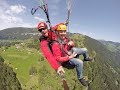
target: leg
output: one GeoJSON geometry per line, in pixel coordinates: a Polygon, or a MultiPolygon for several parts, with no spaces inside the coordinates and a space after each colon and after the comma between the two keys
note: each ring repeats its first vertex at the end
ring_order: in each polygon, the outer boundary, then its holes
{"type": "Polygon", "coordinates": [[[72,50],[72,52],[76,52],[78,55],[77,54],[78,58],[80,54],[81,56],[82,54],[84,58],[88,58],[88,54],[87,51],[89,51],[85,48],[79,48],[73,47],[72,50]]]}
{"type": "Polygon", "coordinates": [[[69,62],[71,65],[75,65],[77,74],[78,79],[80,79],[84,76],[82,76],[83,66],[83,61],[76,58],[72,58],[74,59],[70,59],[69,62]]]}
{"type": "Polygon", "coordinates": [[[84,79],[82,74],[83,68],[83,61],[76,58],[73,58],[69,60],[69,62],[71,65],[75,65],[78,79],[83,86],[88,86],[89,84],[89,82],[84,79]]]}
{"type": "Polygon", "coordinates": [[[70,53],[76,52],[77,54],[76,58],[79,58],[79,55],[83,55],[84,59],[84,61],[92,61],[94,59],[90,57],[89,56],[87,52],[89,51],[85,48],[79,48],[73,47],[70,52],[72,52],[70,53]]]}
{"type": "Polygon", "coordinates": [[[64,68],[71,69],[75,68],[75,65],[71,65],[68,60],[67,62],[65,62],[61,63],[64,68]]]}

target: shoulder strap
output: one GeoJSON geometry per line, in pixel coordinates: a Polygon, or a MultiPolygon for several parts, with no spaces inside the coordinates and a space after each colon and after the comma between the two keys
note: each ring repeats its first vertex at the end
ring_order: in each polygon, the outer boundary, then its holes
{"type": "Polygon", "coordinates": [[[67,51],[64,50],[63,44],[56,40],[51,40],[53,41],[49,41],[48,45],[52,53],[53,53],[52,48],[52,44],[56,42],[57,43],[60,45],[60,48],[63,53],[68,55],[67,51]]]}
{"type": "Polygon", "coordinates": [[[55,40],[55,42],[58,42],[60,46],[60,48],[63,53],[68,55],[68,53],[64,48],[63,43],[59,42],[60,41],[55,40]]]}
{"type": "Polygon", "coordinates": [[[47,37],[46,37],[42,35],[42,37],[41,35],[39,39],[41,43],[42,40],[47,40],[47,37]]]}
{"type": "Polygon", "coordinates": [[[53,54],[52,45],[54,42],[60,43],[56,40],[49,40],[48,46],[53,54]]]}

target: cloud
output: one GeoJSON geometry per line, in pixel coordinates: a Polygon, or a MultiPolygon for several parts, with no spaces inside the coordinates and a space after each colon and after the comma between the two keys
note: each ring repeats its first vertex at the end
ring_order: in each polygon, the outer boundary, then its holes
{"type": "Polygon", "coordinates": [[[2,14],[0,18],[0,22],[1,20],[0,25],[0,30],[7,28],[16,27],[32,27],[33,25],[29,23],[23,22],[25,21],[21,18],[16,16],[13,16],[2,14]]]}
{"type": "Polygon", "coordinates": [[[2,0],[1,2],[0,0],[0,30],[7,28],[16,27],[29,27],[36,26],[34,25],[30,22],[25,22],[25,21],[22,17],[22,15],[24,15],[26,11],[27,8],[24,6],[19,4],[15,5],[9,5],[6,0],[2,0]]]}
{"type": "Polygon", "coordinates": [[[84,32],[86,31],[81,32],[83,31],[79,32],[84,35],[91,36],[95,35],[94,34],[93,32],[84,32]]]}
{"type": "Polygon", "coordinates": [[[17,5],[13,5],[9,7],[9,9],[4,13],[9,14],[11,15],[12,14],[19,14],[25,12],[26,8],[25,6],[19,4],[17,5]]]}
{"type": "Polygon", "coordinates": [[[46,21],[44,19],[37,17],[35,17],[33,18],[39,21],[46,21]]]}
{"type": "Polygon", "coordinates": [[[23,22],[21,18],[14,16],[13,16],[2,14],[0,18],[0,19],[2,22],[3,23],[15,23],[19,22],[22,23],[23,22]]]}

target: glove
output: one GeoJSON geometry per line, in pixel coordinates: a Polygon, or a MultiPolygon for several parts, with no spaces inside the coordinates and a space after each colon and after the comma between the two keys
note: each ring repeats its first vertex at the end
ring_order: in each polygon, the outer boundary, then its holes
{"type": "Polygon", "coordinates": [[[61,66],[57,69],[57,73],[60,75],[63,75],[65,72],[62,66],[61,66]]]}

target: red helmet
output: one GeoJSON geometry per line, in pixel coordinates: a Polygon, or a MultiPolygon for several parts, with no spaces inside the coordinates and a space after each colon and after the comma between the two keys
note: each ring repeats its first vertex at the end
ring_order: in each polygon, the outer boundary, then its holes
{"type": "Polygon", "coordinates": [[[48,28],[46,23],[44,22],[40,22],[37,27],[38,30],[44,28],[48,28]]]}

